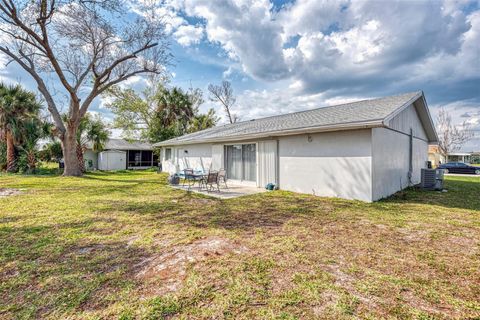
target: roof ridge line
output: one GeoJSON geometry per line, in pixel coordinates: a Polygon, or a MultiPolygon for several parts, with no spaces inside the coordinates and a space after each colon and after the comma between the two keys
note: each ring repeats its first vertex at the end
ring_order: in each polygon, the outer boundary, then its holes
{"type": "MultiPolygon", "coordinates": [[[[339,107],[351,104],[359,103],[367,101],[372,101],[396,97],[409,94],[417,94],[423,92],[421,90],[413,91],[387,96],[368,99],[356,100],[355,101],[338,104],[319,107],[314,108],[306,110],[302,110],[293,112],[276,115],[268,116],[255,119],[244,120],[239,122],[223,124],[222,126],[224,127],[238,124],[247,123],[252,121],[261,120],[284,116],[297,114],[314,111],[320,109],[324,109],[328,108],[339,107]]],[[[214,128],[216,127],[211,127],[214,128]]]]}

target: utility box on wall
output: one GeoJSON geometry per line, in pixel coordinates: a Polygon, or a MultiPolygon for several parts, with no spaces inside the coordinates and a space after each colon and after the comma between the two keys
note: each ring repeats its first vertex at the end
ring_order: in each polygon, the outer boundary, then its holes
{"type": "Polygon", "coordinates": [[[103,151],[98,154],[98,164],[99,170],[113,171],[114,170],[126,170],[126,151],[110,150],[107,151],[103,151]]]}

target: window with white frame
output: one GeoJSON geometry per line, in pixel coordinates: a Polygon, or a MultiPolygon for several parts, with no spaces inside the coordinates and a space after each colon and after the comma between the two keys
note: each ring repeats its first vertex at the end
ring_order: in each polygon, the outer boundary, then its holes
{"type": "Polygon", "coordinates": [[[171,160],[172,156],[172,152],[171,148],[166,148],[165,151],[165,160],[171,160]]]}

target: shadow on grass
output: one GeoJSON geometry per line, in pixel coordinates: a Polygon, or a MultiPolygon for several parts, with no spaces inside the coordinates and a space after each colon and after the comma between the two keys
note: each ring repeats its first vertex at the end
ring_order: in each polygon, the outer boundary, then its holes
{"type": "Polygon", "coordinates": [[[145,176],[145,179],[142,178],[138,179],[129,179],[129,174],[125,174],[124,172],[116,174],[112,174],[100,173],[97,172],[93,173],[89,173],[81,177],[84,179],[101,181],[108,182],[134,183],[135,184],[153,184],[162,185],[162,186],[166,184],[166,175],[145,176]],[[120,177],[124,176],[126,179],[121,179],[104,178],[107,177],[114,177],[116,176],[120,177]]]}
{"type": "MultiPolygon", "coordinates": [[[[143,202],[135,201],[127,197],[114,200],[101,211],[108,212],[111,208],[117,211],[137,215],[141,215],[154,223],[200,228],[217,228],[250,232],[260,228],[280,228],[292,219],[307,218],[316,218],[315,223],[328,224],[347,215],[366,210],[373,210],[385,214],[396,214],[404,212],[398,206],[424,204],[449,208],[456,208],[480,211],[480,182],[470,178],[449,178],[444,185],[449,192],[426,191],[415,188],[411,188],[379,202],[370,204],[357,201],[353,201],[304,195],[281,191],[246,196],[234,199],[224,200],[178,190],[168,190],[168,194],[153,201],[143,202]],[[396,204],[387,207],[383,204],[396,204]]],[[[430,214],[426,208],[425,214],[430,214]]]]}
{"type": "Polygon", "coordinates": [[[113,210],[130,214],[141,215],[152,222],[180,226],[202,228],[217,228],[229,230],[252,231],[259,228],[280,228],[287,222],[295,218],[316,215],[321,215],[326,222],[333,219],[334,206],[328,200],[306,195],[296,195],[292,193],[280,191],[246,196],[240,198],[224,200],[179,190],[175,190],[169,197],[162,198],[157,201],[140,202],[127,199],[118,199],[111,202],[104,202],[108,204],[99,213],[107,213],[113,210]]]}
{"type": "Polygon", "coordinates": [[[449,177],[445,182],[444,188],[447,192],[423,190],[419,188],[411,188],[398,193],[379,202],[405,204],[427,204],[451,208],[456,208],[480,211],[480,178],[472,177],[449,177]]]}
{"type": "Polygon", "coordinates": [[[123,241],[107,241],[97,242],[85,239],[71,243],[61,232],[71,228],[84,228],[99,221],[96,219],[88,219],[77,223],[58,224],[53,226],[17,227],[0,228],[0,255],[5,264],[0,273],[0,297],[2,307],[0,317],[12,315],[21,318],[67,317],[72,312],[100,310],[105,309],[111,302],[108,295],[144,285],[132,275],[137,265],[151,255],[148,251],[123,241]],[[28,301],[28,305],[23,305],[21,301],[28,301]]]}

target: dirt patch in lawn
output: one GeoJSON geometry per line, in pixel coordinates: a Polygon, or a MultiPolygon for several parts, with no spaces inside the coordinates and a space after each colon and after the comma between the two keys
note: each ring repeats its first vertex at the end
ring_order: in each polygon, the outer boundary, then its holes
{"type": "Polygon", "coordinates": [[[377,299],[374,297],[366,294],[362,294],[355,288],[355,284],[356,278],[348,274],[343,271],[340,265],[336,264],[330,264],[332,265],[327,265],[322,268],[333,276],[335,285],[344,289],[354,296],[370,309],[376,309],[378,306],[377,299]]]}
{"type": "Polygon", "coordinates": [[[445,312],[451,311],[453,310],[441,309],[433,306],[429,303],[423,300],[418,297],[410,290],[406,290],[402,291],[402,297],[405,301],[406,303],[415,308],[423,311],[429,314],[430,314],[433,318],[435,314],[439,316],[443,314],[443,315],[447,314],[445,312]]]}
{"type": "Polygon", "coordinates": [[[220,237],[208,237],[188,244],[175,246],[160,254],[151,256],[145,259],[135,266],[135,278],[143,280],[147,284],[160,280],[159,286],[147,286],[150,288],[146,294],[163,294],[177,291],[181,286],[186,277],[188,265],[229,254],[239,254],[248,250],[245,247],[229,239],[220,237]]]}
{"type": "Polygon", "coordinates": [[[427,242],[431,239],[429,238],[430,234],[427,230],[413,230],[405,228],[400,228],[399,230],[398,228],[399,236],[399,240],[402,240],[407,243],[423,243],[427,242]]]}
{"type": "Polygon", "coordinates": [[[315,316],[319,317],[324,315],[326,310],[330,309],[328,308],[333,308],[337,303],[339,299],[339,297],[337,293],[332,291],[326,291],[321,294],[321,296],[322,304],[318,305],[313,308],[313,312],[315,316]]]}
{"type": "Polygon", "coordinates": [[[451,235],[440,242],[440,246],[447,252],[452,253],[461,253],[471,255],[477,254],[480,249],[480,242],[476,239],[470,237],[462,236],[451,235]]]}
{"type": "Polygon", "coordinates": [[[23,192],[17,189],[7,188],[0,188],[0,197],[6,197],[10,196],[19,195],[23,193],[23,192]]]}

